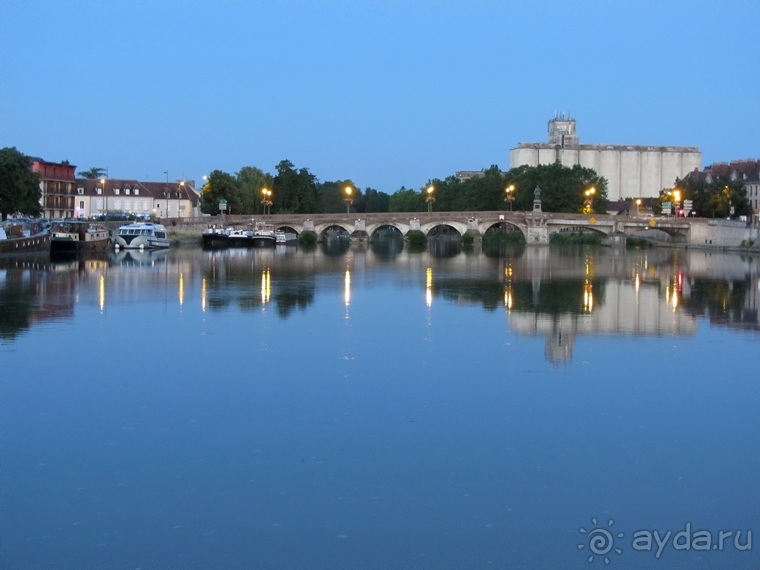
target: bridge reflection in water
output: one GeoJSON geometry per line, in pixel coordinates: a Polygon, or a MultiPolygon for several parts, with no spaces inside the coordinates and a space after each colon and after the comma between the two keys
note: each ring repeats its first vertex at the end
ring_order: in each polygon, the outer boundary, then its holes
{"type": "Polygon", "coordinates": [[[487,311],[504,310],[507,328],[521,336],[544,336],[546,358],[553,362],[571,361],[576,340],[581,336],[621,335],[667,337],[695,336],[700,317],[738,329],[758,331],[758,272],[751,258],[702,251],[663,249],[629,250],[567,248],[501,247],[495,249],[465,248],[456,240],[441,240],[419,251],[394,240],[362,245],[341,238],[311,247],[208,251],[180,249],[129,259],[122,252],[95,259],[83,258],[57,263],[44,259],[0,259],[0,290],[4,309],[0,315],[2,338],[11,339],[34,325],[47,320],[73,318],[75,304],[90,304],[104,315],[108,306],[147,302],[177,303],[181,309],[197,304],[202,312],[224,310],[234,304],[249,310],[275,309],[277,317],[287,318],[295,311],[308,311],[319,294],[327,293],[331,284],[342,287],[343,304],[347,310],[377,279],[391,279],[403,287],[421,287],[420,301],[430,313],[440,301],[482,306],[487,311]]]}

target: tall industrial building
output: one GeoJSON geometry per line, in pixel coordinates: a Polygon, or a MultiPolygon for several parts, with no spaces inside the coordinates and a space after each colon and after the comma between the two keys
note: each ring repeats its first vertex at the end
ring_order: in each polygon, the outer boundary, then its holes
{"type": "Polygon", "coordinates": [[[687,173],[701,168],[701,153],[697,147],[691,147],[588,144],[581,144],[576,129],[576,120],[563,114],[557,114],[548,123],[549,142],[539,143],[520,143],[510,151],[510,169],[525,165],[534,166],[557,163],[570,167],[578,165],[592,169],[608,181],[608,198],[613,201],[628,199],[657,197],[663,188],[672,188],[677,178],[683,178],[687,173]]]}

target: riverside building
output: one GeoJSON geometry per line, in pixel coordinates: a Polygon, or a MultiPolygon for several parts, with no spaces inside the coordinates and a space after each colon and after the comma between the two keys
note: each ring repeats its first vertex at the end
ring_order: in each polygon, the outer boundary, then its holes
{"type": "Polygon", "coordinates": [[[600,176],[607,180],[608,200],[615,201],[629,199],[658,197],[661,189],[674,187],[677,179],[683,178],[687,173],[701,168],[701,153],[697,147],[594,144],[581,144],[576,129],[576,120],[564,114],[557,114],[548,123],[548,142],[522,142],[510,151],[510,169],[525,165],[534,166],[556,163],[569,167],[576,165],[593,169],[600,176]]]}

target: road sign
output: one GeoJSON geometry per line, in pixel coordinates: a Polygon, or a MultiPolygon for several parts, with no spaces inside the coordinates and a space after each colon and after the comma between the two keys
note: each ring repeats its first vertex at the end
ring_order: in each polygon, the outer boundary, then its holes
{"type": "Polygon", "coordinates": [[[662,205],[662,214],[665,215],[670,215],[671,213],[671,203],[669,202],[663,202],[662,205]]]}
{"type": "Polygon", "coordinates": [[[684,200],[683,204],[684,216],[689,216],[690,213],[693,209],[693,201],[691,200],[684,200]]]}
{"type": "Polygon", "coordinates": [[[221,211],[225,211],[227,208],[227,201],[223,199],[222,198],[219,202],[219,210],[221,211]]]}

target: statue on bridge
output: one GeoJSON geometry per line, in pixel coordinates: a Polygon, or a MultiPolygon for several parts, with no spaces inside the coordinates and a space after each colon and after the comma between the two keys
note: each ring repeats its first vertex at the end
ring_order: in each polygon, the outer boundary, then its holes
{"type": "Polygon", "coordinates": [[[533,213],[541,213],[542,211],[540,195],[541,197],[541,190],[539,186],[536,186],[534,190],[534,196],[533,213]]]}

